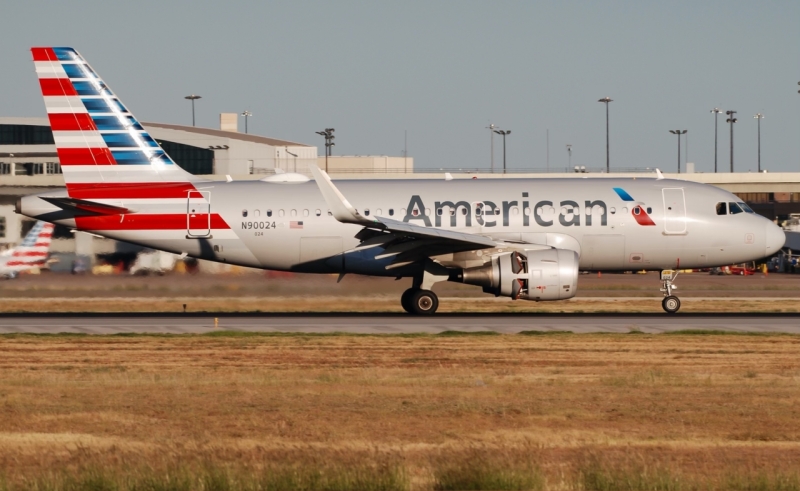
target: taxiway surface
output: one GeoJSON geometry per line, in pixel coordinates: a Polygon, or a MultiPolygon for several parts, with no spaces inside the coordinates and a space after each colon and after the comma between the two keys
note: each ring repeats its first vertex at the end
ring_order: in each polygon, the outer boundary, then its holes
{"type": "Polygon", "coordinates": [[[61,333],[104,334],[143,333],[177,334],[200,333],[228,330],[262,332],[309,333],[328,333],[339,332],[369,334],[439,333],[445,331],[494,331],[500,333],[518,333],[522,331],[570,331],[578,333],[601,332],[625,333],[637,330],[648,333],[654,333],[685,330],[719,330],[741,332],[776,332],[800,334],[800,314],[679,314],[675,315],[659,314],[558,314],[466,314],[460,315],[446,314],[427,317],[417,317],[400,314],[272,314],[268,315],[202,314],[128,314],[108,315],[64,314],[42,315],[12,314],[0,316],[0,333],[31,333],[36,334],[61,333]]]}

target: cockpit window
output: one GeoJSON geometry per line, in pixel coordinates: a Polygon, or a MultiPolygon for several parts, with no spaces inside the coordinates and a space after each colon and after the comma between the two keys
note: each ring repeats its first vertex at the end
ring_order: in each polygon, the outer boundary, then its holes
{"type": "Polygon", "coordinates": [[[716,211],[717,215],[727,215],[727,203],[723,202],[719,202],[716,206],[716,211]]]}
{"type": "Polygon", "coordinates": [[[732,201],[729,205],[730,214],[737,214],[742,213],[744,212],[742,208],[736,203],[732,201]]]}
{"type": "Polygon", "coordinates": [[[743,202],[739,202],[738,205],[747,213],[755,214],[753,213],[755,213],[747,204],[743,202]]]}

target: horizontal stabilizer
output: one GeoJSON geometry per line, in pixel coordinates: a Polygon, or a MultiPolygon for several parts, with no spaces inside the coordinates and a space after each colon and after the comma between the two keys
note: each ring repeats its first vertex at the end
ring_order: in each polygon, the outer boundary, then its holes
{"type": "Polygon", "coordinates": [[[69,211],[78,212],[83,215],[118,215],[132,213],[129,208],[117,206],[86,200],[64,197],[40,197],[44,200],[64,210],[69,211]]]}

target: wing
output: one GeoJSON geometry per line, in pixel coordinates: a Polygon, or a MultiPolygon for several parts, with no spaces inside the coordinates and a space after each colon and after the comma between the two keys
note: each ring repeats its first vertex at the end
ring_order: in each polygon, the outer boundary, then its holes
{"type": "Polygon", "coordinates": [[[386,250],[376,258],[396,257],[386,269],[394,269],[437,255],[497,247],[499,244],[491,238],[479,235],[420,226],[381,217],[370,219],[363,216],[354,208],[334,184],[326,173],[315,166],[311,166],[311,171],[322,194],[333,215],[339,222],[359,225],[366,227],[355,237],[362,241],[360,247],[381,246],[386,250]]]}

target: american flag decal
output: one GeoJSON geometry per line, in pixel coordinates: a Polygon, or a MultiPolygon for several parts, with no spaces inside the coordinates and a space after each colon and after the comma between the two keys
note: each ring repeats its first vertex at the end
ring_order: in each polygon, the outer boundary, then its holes
{"type": "Polygon", "coordinates": [[[291,220],[289,229],[303,229],[303,221],[292,221],[291,220]]]}

